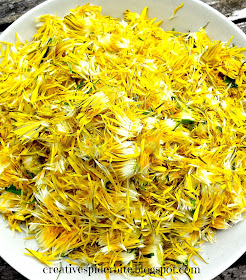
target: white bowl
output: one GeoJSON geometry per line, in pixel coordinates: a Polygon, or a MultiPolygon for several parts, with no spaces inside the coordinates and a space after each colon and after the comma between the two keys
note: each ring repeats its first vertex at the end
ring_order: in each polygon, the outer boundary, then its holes
{"type": "MultiPolygon", "coordinates": [[[[167,20],[173,13],[174,9],[181,4],[183,0],[125,0],[121,1],[111,0],[92,0],[91,4],[103,6],[102,13],[116,17],[122,17],[123,12],[127,9],[134,11],[140,12],[145,6],[149,6],[149,17],[155,17],[159,20],[164,20],[163,27],[166,31],[174,28],[179,31],[185,32],[189,31],[193,32],[209,23],[206,29],[211,38],[224,41],[228,41],[232,35],[234,36],[233,43],[241,47],[246,45],[246,35],[236,26],[221,14],[202,2],[195,0],[186,0],[183,8],[179,10],[176,17],[171,20],[167,20]]],[[[246,220],[225,231],[221,231],[217,233],[217,242],[212,245],[207,243],[203,245],[204,251],[202,255],[208,264],[199,261],[200,274],[194,275],[194,280],[207,280],[212,279],[226,269],[240,257],[246,250],[245,233],[246,235],[246,220]]],[[[45,266],[40,263],[33,258],[24,255],[25,248],[34,249],[38,249],[37,244],[33,241],[24,241],[25,236],[24,233],[13,236],[8,228],[6,228],[6,222],[0,218],[0,255],[4,259],[15,269],[29,279],[34,280],[55,280],[58,274],[49,274],[43,272],[45,266]]],[[[36,32],[34,18],[44,14],[56,14],[63,17],[70,9],[80,5],[87,4],[87,0],[50,0],[38,6],[30,11],[20,18],[2,33],[0,37],[0,41],[4,41],[15,42],[15,32],[18,32],[22,38],[30,40],[33,34],[36,32]]],[[[93,279],[105,279],[105,276],[101,274],[93,274],[90,278],[88,274],[65,274],[61,273],[59,280],[93,279]]],[[[122,275],[111,275],[110,279],[115,280],[124,279],[122,275]]],[[[184,275],[178,275],[180,280],[189,279],[184,275]]],[[[130,279],[144,279],[141,277],[130,277],[130,279]]]]}

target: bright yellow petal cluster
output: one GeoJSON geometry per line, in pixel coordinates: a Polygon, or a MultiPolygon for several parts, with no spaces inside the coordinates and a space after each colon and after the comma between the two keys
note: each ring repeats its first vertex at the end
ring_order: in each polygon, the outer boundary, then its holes
{"type": "Polygon", "coordinates": [[[63,19],[49,15],[41,17],[38,31],[31,42],[21,43],[18,38],[16,44],[5,43],[1,44],[0,83],[0,211],[8,221],[11,229],[21,231],[25,223],[38,242],[42,251],[28,251],[46,265],[65,256],[79,263],[90,263],[107,266],[121,266],[141,264],[151,267],[172,265],[178,263],[185,264],[198,253],[200,244],[205,241],[213,241],[216,229],[226,229],[242,219],[246,206],[246,138],[246,74],[246,67],[241,49],[219,41],[211,41],[204,30],[187,34],[171,31],[166,32],[153,20],[148,19],[146,8],[140,15],[127,10],[123,20],[100,15],[100,7],[86,5],[72,10],[63,19]]]}

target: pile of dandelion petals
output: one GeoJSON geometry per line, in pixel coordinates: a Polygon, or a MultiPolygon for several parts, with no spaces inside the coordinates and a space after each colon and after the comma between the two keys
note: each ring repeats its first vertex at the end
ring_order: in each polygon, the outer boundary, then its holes
{"type": "Polygon", "coordinates": [[[87,5],[72,10],[64,18],[48,15],[39,18],[39,27],[31,42],[21,43],[18,37],[15,44],[3,43],[1,47],[0,82],[0,137],[0,211],[12,230],[22,231],[27,229],[30,238],[36,238],[40,247],[38,251],[28,250],[28,253],[47,265],[66,256],[70,263],[84,263],[108,266],[130,266],[141,264],[146,267],[169,266],[175,264],[189,265],[195,256],[199,256],[199,245],[205,241],[213,241],[217,229],[226,229],[243,218],[246,205],[246,152],[245,98],[246,92],[246,67],[241,49],[219,41],[211,41],[203,28],[195,33],[180,33],[176,31],[164,31],[154,19],[148,19],[146,8],[139,14],[128,11],[124,12],[124,20],[102,16],[100,7],[87,5]]]}

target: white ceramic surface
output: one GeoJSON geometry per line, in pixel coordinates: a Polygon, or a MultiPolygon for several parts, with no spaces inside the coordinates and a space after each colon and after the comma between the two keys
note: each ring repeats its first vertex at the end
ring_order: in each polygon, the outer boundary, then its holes
{"type": "MultiPolygon", "coordinates": [[[[122,17],[122,13],[127,9],[134,11],[139,12],[146,6],[149,7],[149,17],[157,17],[158,20],[165,20],[162,26],[166,31],[174,28],[179,31],[196,31],[201,27],[209,23],[206,29],[210,37],[224,41],[228,41],[232,35],[234,36],[233,43],[239,46],[246,46],[246,36],[242,31],[218,12],[199,1],[195,0],[92,0],[91,4],[99,5],[103,6],[102,13],[116,17],[122,17]],[[172,14],[175,8],[182,3],[184,1],[184,7],[178,11],[175,18],[169,21],[168,19],[172,14]]],[[[228,230],[218,232],[217,237],[217,241],[214,245],[208,244],[203,245],[204,250],[203,257],[208,263],[207,265],[199,260],[200,274],[194,275],[194,280],[211,280],[227,268],[241,256],[246,250],[246,243],[245,239],[246,231],[246,220],[228,230]]],[[[58,274],[50,274],[42,272],[45,267],[33,258],[24,255],[25,248],[33,249],[37,249],[37,244],[33,241],[24,241],[25,233],[12,235],[11,231],[6,227],[6,223],[0,216],[0,255],[14,268],[30,280],[55,280],[58,274]]],[[[38,6],[27,13],[10,26],[0,37],[0,41],[15,42],[15,32],[18,32],[22,38],[30,40],[36,29],[35,28],[34,18],[44,14],[56,14],[63,17],[70,9],[80,5],[87,4],[86,0],[50,0],[38,6]]],[[[106,279],[103,274],[94,274],[89,277],[88,274],[65,274],[61,273],[59,280],[72,280],[83,279],[87,280],[106,279]]],[[[125,278],[120,275],[110,275],[111,280],[121,280],[125,278]]],[[[189,279],[184,275],[178,275],[177,278],[181,280],[189,279]]],[[[130,279],[144,279],[140,277],[130,277],[130,279]]],[[[146,280],[150,278],[145,277],[146,280]]]]}

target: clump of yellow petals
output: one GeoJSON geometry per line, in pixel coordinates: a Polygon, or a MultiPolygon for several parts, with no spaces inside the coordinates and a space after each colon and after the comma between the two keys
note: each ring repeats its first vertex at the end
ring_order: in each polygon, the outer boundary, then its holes
{"type": "Polygon", "coordinates": [[[102,15],[100,7],[87,5],[72,10],[63,18],[49,15],[40,17],[38,30],[31,42],[11,44],[1,44],[0,101],[0,211],[8,221],[11,229],[21,231],[24,222],[27,226],[29,233],[35,235],[40,247],[39,252],[29,250],[29,254],[48,264],[65,256],[76,262],[108,266],[169,266],[177,263],[187,265],[189,260],[199,252],[199,245],[205,241],[213,241],[216,229],[226,229],[242,219],[246,204],[246,156],[245,123],[246,67],[241,49],[219,41],[211,41],[204,30],[187,34],[174,31],[163,31],[155,21],[147,18],[147,8],[140,15],[126,10],[123,21],[102,15]]]}

